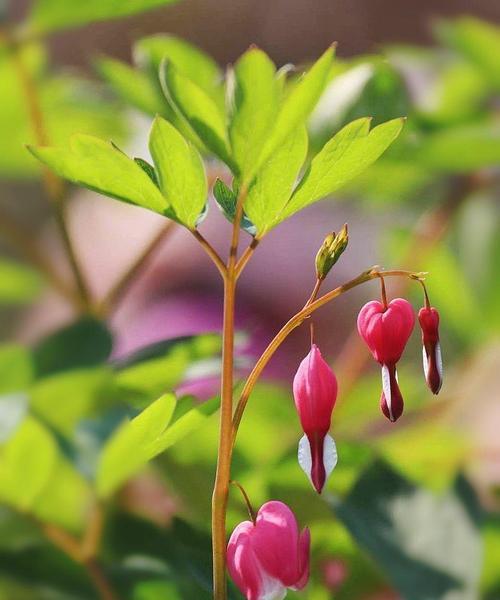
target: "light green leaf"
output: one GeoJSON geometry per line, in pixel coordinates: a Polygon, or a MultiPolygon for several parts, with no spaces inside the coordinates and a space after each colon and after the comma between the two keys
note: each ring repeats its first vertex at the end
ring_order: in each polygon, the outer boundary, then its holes
{"type": "Polygon", "coordinates": [[[168,98],[192,129],[196,135],[207,148],[229,165],[231,165],[230,148],[226,128],[225,115],[214,99],[207,94],[203,89],[184,75],[172,64],[166,62],[162,67],[161,78],[163,89],[168,98]]]}
{"type": "Polygon", "coordinates": [[[204,166],[198,151],[169,123],[160,117],[156,117],[151,132],[149,144],[150,151],[154,161],[161,191],[175,212],[177,219],[188,228],[194,229],[207,201],[208,190],[204,166]]]}
{"type": "Polygon", "coordinates": [[[123,424],[110,439],[105,446],[99,462],[96,485],[98,494],[102,497],[107,497],[120,487],[127,480],[134,475],[149,461],[200,426],[219,406],[218,398],[199,405],[193,405],[191,400],[187,398],[176,402],[174,394],[166,394],[153,403],[132,420],[123,424]]]}
{"type": "Polygon", "coordinates": [[[245,210],[248,216],[257,228],[258,234],[262,235],[272,227],[290,198],[299,173],[307,155],[308,137],[305,127],[299,127],[288,137],[265,164],[256,176],[252,185],[249,190],[245,205],[245,210]]]}
{"type": "Polygon", "coordinates": [[[110,143],[88,135],[76,135],[71,138],[70,148],[66,149],[51,147],[29,147],[35,157],[55,171],[58,175],[75,183],[111,197],[146,208],[164,215],[168,209],[168,204],[158,188],[137,164],[110,143]]]}
{"type": "Polygon", "coordinates": [[[403,119],[395,119],[374,128],[370,131],[370,121],[367,117],[351,122],[332,138],[314,158],[309,168],[302,179],[282,214],[280,221],[310,204],[327,196],[337,190],[362,172],[380,157],[401,132],[403,125],[403,119]]]}
{"type": "Polygon", "coordinates": [[[46,0],[35,0],[29,20],[29,25],[38,33],[45,33],[86,24],[92,22],[118,18],[136,14],[155,8],[174,3],[177,0],[46,0]]]}
{"type": "Polygon", "coordinates": [[[157,88],[148,76],[148,75],[130,66],[126,63],[112,58],[101,58],[97,63],[97,69],[99,73],[111,86],[118,95],[128,103],[147,114],[154,115],[163,113],[165,103],[159,93],[157,88]]]}
{"type": "Polygon", "coordinates": [[[500,26],[471,17],[464,17],[453,21],[443,22],[438,25],[437,32],[439,37],[467,57],[486,76],[489,83],[500,89],[500,74],[497,57],[500,53],[500,26]]]}
{"type": "Polygon", "coordinates": [[[62,455],[52,435],[34,418],[28,417],[0,451],[0,499],[18,510],[31,513],[45,521],[55,523],[76,531],[82,527],[90,499],[89,488],[83,479],[62,455]]]}
{"type": "Polygon", "coordinates": [[[264,164],[284,141],[294,129],[304,124],[317,103],[327,83],[334,56],[334,48],[332,47],[326,51],[297,84],[293,88],[284,100],[276,118],[275,124],[259,157],[252,172],[247,173],[247,179],[249,182],[256,171],[264,164]]]}
{"type": "Polygon", "coordinates": [[[246,174],[254,167],[274,125],[278,110],[280,91],[276,76],[275,66],[268,56],[262,51],[256,48],[251,48],[237,62],[234,69],[235,88],[234,95],[234,109],[229,131],[234,159],[239,169],[239,174],[244,180],[246,174]]]}
{"type": "Polygon", "coordinates": [[[0,304],[21,304],[33,301],[37,296],[41,289],[41,283],[40,276],[33,270],[19,263],[4,259],[0,259],[0,304]]]}
{"type": "Polygon", "coordinates": [[[223,101],[222,74],[217,64],[211,57],[195,46],[184,40],[171,35],[160,34],[143,38],[134,45],[133,53],[135,62],[142,67],[148,67],[157,75],[164,59],[171,64],[183,75],[194,82],[202,89],[210,95],[220,95],[220,100],[223,101]]]}
{"type": "Polygon", "coordinates": [[[150,451],[151,446],[164,432],[168,426],[175,410],[176,400],[174,394],[166,394],[153,403],[132,420],[123,424],[112,436],[103,448],[98,467],[96,483],[97,492],[102,498],[110,495],[146,464],[154,456],[150,451]]]}

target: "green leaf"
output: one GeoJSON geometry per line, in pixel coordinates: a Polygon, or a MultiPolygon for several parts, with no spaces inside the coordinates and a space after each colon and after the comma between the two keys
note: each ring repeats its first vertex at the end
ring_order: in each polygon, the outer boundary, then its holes
{"type": "Polygon", "coordinates": [[[232,162],[226,128],[225,115],[214,99],[203,89],[184,75],[172,64],[166,62],[162,67],[161,80],[164,91],[168,98],[206,147],[231,167],[232,162]]]}
{"type": "Polygon", "coordinates": [[[298,175],[307,155],[308,137],[305,127],[299,127],[291,134],[273,154],[257,174],[249,190],[245,205],[246,214],[256,226],[258,234],[262,235],[275,224],[281,212],[289,200],[298,175]]]}
{"type": "Polygon", "coordinates": [[[413,158],[425,167],[438,171],[453,173],[470,172],[485,167],[496,166],[500,161],[500,126],[494,121],[479,124],[467,125],[458,125],[429,134],[422,138],[413,158]]]}
{"type": "Polygon", "coordinates": [[[46,521],[59,524],[72,530],[79,530],[83,524],[90,497],[87,484],[62,455],[52,435],[35,419],[28,417],[0,451],[0,499],[10,505],[21,511],[29,512],[46,521]]]}
{"type": "Polygon", "coordinates": [[[292,89],[283,102],[277,115],[274,127],[270,132],[266,143],[252,171],[246,174],[248,183],[255,173],[272,155],[296,128],[303,125],[318,101],[327,83],[334,56],[334,48],[330,47],[292,89]]]}
{"type": "MultiPolygon", "coordinates": [[[[213,193],[218,205],[229,222],[233,224],[235,216],[237,199],[237,194],[232,190],[221,180],[217,179],[213,188],[213,193]]],[[[254,224],[247,216],[244,211],[241,221],[241,227],[248,233],[253,236],[258,232],[254,224]]]]}
{"type": "Polygon", "coordinates": [[[40,342],[33,350],[33,358],[36,375],[40,377],[54,373],[71,369],[92,367],[104,363],[110,355],[112,348],[112,337],[105,325],[101,322],[89,317],[85,317],[72,324],[57,331],[40,342]]]}
{"type": "Polygon", "coordinates": [[[29,20],[29,25],[38,33],[46,33],[62,29],[83,25],[91,22],[112,19],[128,16],[173,3],[177,0],[86,0],[82,2],[78,0],[35,0],[29,20]]]}
{"type": "Polygon", "coordinates": [[[147,74],[140,71],[119,60],[108,58],[102,58],[97,61],[96,67],[99,73],[111,86],[118,95],[128,103],[149,115],[162,114],[164,109],[164,102],[156,87],[147,74]]]}
{"type": "Polygon", "coordinates": [[[173,389],[195,369],[209,361],[215,361],[216,374],[220,369],[220,356],[221,344],[220,337],[216,335],[204,335],[198,336],[176,338],[153,344],[142,349],[125,358],[113,363],[115,371],[114,380],[118,397],[136,407],[143,407],[164,392],[173,389]]]}
{"type": "Polygon", "coordinates": [[[161,191],[168,202],[172,207],[178,220],[188,228],[194,229],[207,201],[208,190],[204,166],[198,151],[170,124],[158,116],[154,122],[150,137],[149,146],[155,165],[161,191]]]}
{"type": "Polygon", "coordinates": [[[500,52],[500,28],[496,25],[471,17],[464,17],[453,21],[441,22],[437,28],[437,32],[442,41],[446,42],[467,57],[475,66],[481,70],[486,77],[488,82],[500,90],[500,75],[497,58],[500,52]]]}
{"type": "MultiPolygon", "coordinates": [[[[134,46],[133,53],[135,62],[142,67],[149,67],[157,76],[162,63],[166,60],[171,64],[183,75],[194,82],[208,94],[217,96],[224,91],[221,84],[222,75],[217,63],[208,55],[192,44],[180,38],[170,35],[159,34],[140,39],[134,46]]],[[[220,100],[224,101],[222,94],[220,100]]]]}
{"type": "Polygon", "coordinates": [[[30,384],[34,375],[34,368],[32,358],[29,351],[22,346],[13,344],[0,345],[0,394],[8,394],[25,390],[30,384]]]}
{"type": "Polygon", "coordinates": [[[436,600],[466,600],[479,597],[478,588],[482,552],[479,527],[480,513],[477,501],[469,485],[460,478],[451,490],[438,496],[426,490],[415,487],[380,461],[365,472],[345,501],[334,507],[335,513],[346,526],[357,542],[369,553],[406,600],[421,600],[425,598],[436,600]]]}
{"type": "Polygon", "coordinates": [[[40,277],[37,272],[19,263],[4,259],[0,259],[0,304],[19,304],[28,303],[34,300],[37,296],[41,288],[41,284],[40,277]]]}
{"type": "Polygon", "coordinates": [[[96,483],[97,492],[102,498],[110,495],[146,464],[154,456],[150,451],[150,446],[167,428],[175,410],[176,400],[174,394],[166,394],[153,403],[132,420],[123,424],[112,436],[105,445],[99,461],[96,483]]]}
{"type": "Polygon", "coordinates": [[[151,460],[172,445],[200,426],[218,407],[218,399],[193,407],[188,399],[177,403],[174,394],[166,394],[153,403],[132,420],[123,424],[109,440],[103,450],[98,467],[96,485],[98,494],[102,497],[106,497],[110,495],[151,460]]]}
{"type": "Polygon", "coordinates": [[[112,144],[89,135],[74,135],[71,140],[70,148],[66,149],[50,147],[29,147],[30,151],[42,162],[48,166],[60,176],[85,187],[111,197],[146,208],[158,213],[163,214],[167,213],[168,205],[160,191],[140,167],[112,144]]]}
{"type": "Polygon", "coordinates": [[[333,137],[313,159],[310,166],[297,187],[290,201],[286,206],[279,220],[286,218],[310,204],[327,196],[337,190],[362,172],[380,157],[401,132],[403,125],[403,119],[396,119],[375,127],[370,132],[370,119],[362,118],[349,124],[333,137]]]}
{"type": "Polygon", "coordinates": [[[240,177],[244,179],[247,173],[252,171],[258,160],[263,147],[274,125],[278,110],[280,93],[279,85],[276,78],[276,69],[274,64],[264,52],[256,48],[251,48],[237,62],[234,69],[235,88],[234,95],[234,107],[229,132],[234,160],[238,166],[240,177]]]}

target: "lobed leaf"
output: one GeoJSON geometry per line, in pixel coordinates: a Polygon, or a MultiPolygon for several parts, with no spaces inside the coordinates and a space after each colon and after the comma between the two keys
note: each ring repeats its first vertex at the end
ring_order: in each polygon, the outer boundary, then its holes
{"type": "Polygon", "coordinates": [[[245,205],[245,210],[248,216],[255,225],[259,235],[262,235],[273,226],[290,198],[298,176],[307,155],[308,143],[308,136],[305,127],[299,127],[284,141],[260,170],[256,176],[249,190],[245,205]]]}
{"type": "Polygon", "coordinates": [[[167,202],[173,209],[178,220],[188,228],[194,229],[200,216],[205,208],[208,190],[205,171],[202,159],[197,150],[169,123],[160,117],[156,117],[151,132],[149,146],[155,165],[159,186],[167,202]]]}
{"type": "Polygon", "coordinates": [[[274,64],[264,52],[256,48],[250,48],[237,62],[234,69],[234,81],[235,81],[233,114],[229,128],[229,132],[234,160],[238,167],[240,176],[244,179],[247,173],[251,172],[255,165],[273,127],[278,112],[280,93],[279,85],[276,78],[276,69],[274,64]]]}
{"type": "Polygon", "coordinates": [[[246,174],[247,182],[251,181],[252,177],[271,156],[294,130],[304,124],[306,120],[316,105],[327,83],[334,56],[334,48],[330,47],[318,60],[303,77],[292,89],[283,102],[276,117],[275,123],[253,169],[246,174]]]}
{"type": "Polygon", "coordinates": [[[280,221],[290,216],[308,205],[329,195],[344,185],[362,172],[380,157],[401,132],[403,125],[403,119],[395,119],[374,128],[370,131],[370,118],[362,118],[348,124],[328,142],[312,161],[310,166],[280,216],[280,221]]]}
{"type": "Polygon", "coordinates": [[[172,63],[164,62],[161,71],[161,80],[164,91],[167,97],[204,145],[228,165],[232,164],[231,154],[227,132],[224,112],[213,98],[202,88],[180,72],[172,63]]]}
{"type": "Polygon", "coordinates": [[[60,176],[84,187],[122,201],[140,206],[161,214],[165,214],[169,207],[167,202],[158,188],[137,164],[113,145],[92,136],[77,134],[71,138],[70,148],[66,149],[51,147],[28,147],[32,154],[60,176]]]}

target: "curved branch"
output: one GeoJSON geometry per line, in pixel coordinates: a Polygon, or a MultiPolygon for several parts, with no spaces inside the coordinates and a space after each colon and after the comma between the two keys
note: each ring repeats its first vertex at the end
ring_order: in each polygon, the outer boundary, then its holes
{"type": "MultiPolygon", "coordinates": [[[[233,418],[233,447],[241,420],[249,398],[262,372],[274,354],[291,332],[303,323],[311,314],[337,297],[355,287],[380,276],[379,268],[372,268],[346,283],[325,294],[318,299],[309,302],[285,324],[270,343],[255,365],[246,382],[237,405],[233,418]]],[[[414,280],[420,280],[424,278],[424,274],[401,270],[383,271],[384,277],[407,277],[414,280]]]]}

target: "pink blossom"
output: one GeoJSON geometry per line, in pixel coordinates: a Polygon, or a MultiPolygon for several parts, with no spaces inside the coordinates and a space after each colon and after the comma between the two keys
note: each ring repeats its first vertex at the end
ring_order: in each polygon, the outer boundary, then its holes
{"type": "Polygon", "coordinates": [[[357,323],[359,333],[370,349],[374,357],[382,366],[382,383],[381,408],[385,416],[393,422],[397,420],[402,414],[404,405],[403,398],[398,383],[396,364],[400,359],[414,326],[415,318],[412,306],[409,302],[400,298],[392,300],[387,306],[378,301],[368,302],[360,311],[357,323]]]}
{"type": "Polygon", "coordinates": [[[419,310],[418,317],[422,332],[424,373],[428,386],[434,394],[438,394],[441,388],[443,379],[443,371],[440,342],[439,337],[439,313],[434,307],[426,306],[419,310]]]}
{"type": "Polygon", "coordinates": [[[336,465],[337,461],[337,453],[334,440],[328,435],[331,423],[331,416],[336,400],[338,387],[335,375],[322,357],[321,353],[317,346],[313,344],[309,353],[300,364],[294,379],[293,388],[295,403],[305,435],[301,439],[299,445],[299,464],[306,473],[317,492],[321,493],[328,477],[336,465]]]}
{"type": "Polygon", "coordinates": [[[278,501],[270,501],[263,505],[257,515],[255,522],[244,521],[235,528],[228,543],[227,554],[228,570],[233,580],[247,600],[281,600],[286,597],[287,588],[300,590],[307,584],[309,576],[310,534],[307,528],[300,533],[295,516],[288,506],[278,501]]]}

